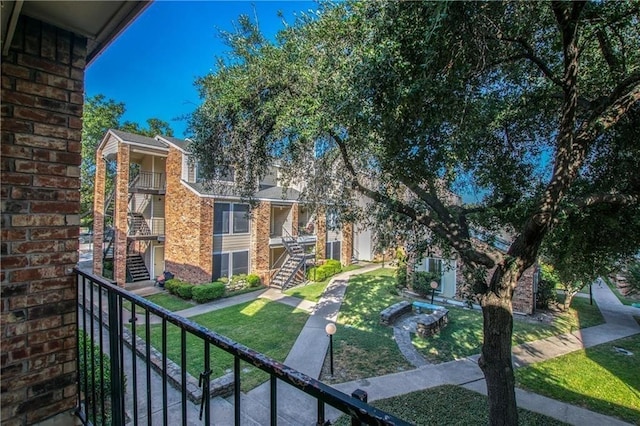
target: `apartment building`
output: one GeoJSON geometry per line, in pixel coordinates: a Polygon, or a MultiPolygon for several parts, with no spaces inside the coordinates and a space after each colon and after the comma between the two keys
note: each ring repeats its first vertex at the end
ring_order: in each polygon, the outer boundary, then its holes
{"type": "Polygon", "coordinates": [[[205,181],[200,176],[197,162],[189,155],[189,141],[160,135],[153,138],[117,130],[108,130],[97,150],[94,208],[94,273],[109,275],[120,285],[152,279],[166,269],[187,282],[202,283],[238,274],[253,273],[259,275],[265,284],[284,288],[302,279],[306,268],[315,263],[330,259],[340,260],[343,265],[351,264],[353,256],[352,226],[346,225],[339,231],[332,230],[332,215],[311,211],[300,198],[300,188],[280,186],[278,168],[274,166],[260,183],[251,205],[234,190],[232,169],[214,180],[205,181]],[[112,191],[106,192],[107,168],[115,165],[116,171],[112,191]]]}

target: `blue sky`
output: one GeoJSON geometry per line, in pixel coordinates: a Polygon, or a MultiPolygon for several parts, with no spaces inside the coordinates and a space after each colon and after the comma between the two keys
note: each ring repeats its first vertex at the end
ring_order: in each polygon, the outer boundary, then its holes
{"type": "Polygon", "coordinates": [[[219,30],[231,31],[240,13],[256,17],[263,33],[271,39],[282,26],[282,21],[276,13],[282,11],[287,21],[293,22],[294,14],[316,8],[316,3],[298,1],[161,1],[156,0],[86,70],[85,91],[87,96],[101,94],[116,101],[125,103],[126,111],[123,120],[138,122],[144,126],[147,118],[158,118],[169,122],[176,137],[185,137],[186,122],[174,120],[191,112],[200,101],[194,82],[196,78],[205,75],[213,70],[216,56],[222,55],[227,48],[219,37],[219,30]]]}

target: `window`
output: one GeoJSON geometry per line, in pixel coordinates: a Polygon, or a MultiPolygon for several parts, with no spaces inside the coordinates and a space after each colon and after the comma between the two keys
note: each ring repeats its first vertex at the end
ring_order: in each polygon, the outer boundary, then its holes
{"type": "Polygon", "coordinates": [[[236,252],[232,254],[232,275],[244,274],[248,274],[248,251],[243,251],[241,252],[236,252]]]}
{"type": "Polygon", "coordinates": [[[341,254],[341,242],[339,241],[333,241],[335,242],[330,242],[326,243],[326,259],[329,259],[340,260],[341,254]]]}
{"type": "Polygon", "coordinates": [[[233,233],[249,233],[249,206],[245,204],[233,204],[233,233]]]}
{"type": "Polygon", "coordinates": [[[249,270],[249,251],[238,251],[240,252],[224,253],[213,253],[213,280],[223,277],[229,277],[233,275],[244,274],[248,274],[249,270]]]}
{"type": "Polygon", "coordinates": [[[214,234],[229,234],[229,217],[231,206],[229,203],[214,203],[214,234]]]}
{"type": "Polygon", "coordinates": [[[438,283],[438,287],[436,288],[436,292],[442,292],[442,285],[443,271],[442,265],[443,261],[439,258],[427,258],[423,260],[422,264],[424,268],[424,271],[437,275],[440,279],[434,280],[438,283]]]}
{"type": "Polygon", "coordinates": [[[214,208],[214,234],[241,234],[249,232],[249,206],[245,204],[215,203],[214,208]]]}
{"type": "Polygon", "coordinates": [[[226,253],[213,254],[213,281],[221,277],[229,277],[229,255],[230,254],[226,253]]]}

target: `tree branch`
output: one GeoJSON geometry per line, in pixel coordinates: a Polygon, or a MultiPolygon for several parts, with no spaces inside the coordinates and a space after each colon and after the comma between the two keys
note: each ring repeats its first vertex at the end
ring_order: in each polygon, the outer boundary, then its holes
{"type": "Polygon", "coordinates": [[[451,230],[436,219],[427,208],[420,212],[407,204],[379,192],[371,190],[359,182],[357,173],[351,162],[343,139],[334,132],[330,130],[329,135],[335,140],[346,168],[351,177],[352,188],[360,193],[376,202],[388,205],[395,211],[410,218],[417,223],[424,226],[450,243],[451,245],[465,261],[471,261],[489,268],[494,267],[500,257],[498,250],[488,250],[483,246],[484,252],[475,248],[469,239],[463,237],[457,229],[451,230]]]}
{"type": "Polygon", "coordinates": [[[636,205],[640,204],[640,193],[632,194],[625,194],[610,192],[608,193],[604,193],[592,194],[577,200],[573,202],[573,207],[578,209],[590,207],[603,204],[616,205],[636,205]]]}
{"type": "Polygon", "coordinates": [[[515,61],[521,59],[528,59],[551,81],[556,85],[560,87],[564,87],[563,81],[555,75],[548,65],[540,58],[535,53],[532,47],[522,38],[513,38],[500,35],[497,37],[501,40],[518,44],[518,45],[525,51],[519,54],[510,56],[492,65],[496,65],[501,63],[515,61]]]}

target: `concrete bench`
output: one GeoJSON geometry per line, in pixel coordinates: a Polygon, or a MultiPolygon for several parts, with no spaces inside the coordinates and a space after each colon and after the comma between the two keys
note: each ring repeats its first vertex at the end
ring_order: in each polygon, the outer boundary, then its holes
{"type": "Polygon", "coordinates": [[[435,310],[430,314],[421,314],[417,320],[416,327],[416,333],[423,338],[429,337],[437,333],[448,324],[448,310],[442,307],[437,307],[440,308],[435,310]]]}
{"type": "Polygon", "coordinates": [[[446,309],[442,306],[436,305],[424,302],[414,301],[412,305],[417,314],[421,313],[421,310],[431,310],[429,311],[441,310],[446,309]]]}
{"type": "Polygon", "coordinates": [[[404,314],[412,311],[412,305],[407,301],[401,301],[387,308],[381,312],[380,317],[380,322],[384,325],[389,325],[393,324],[396,320],[398,318],[404,314]]]}

